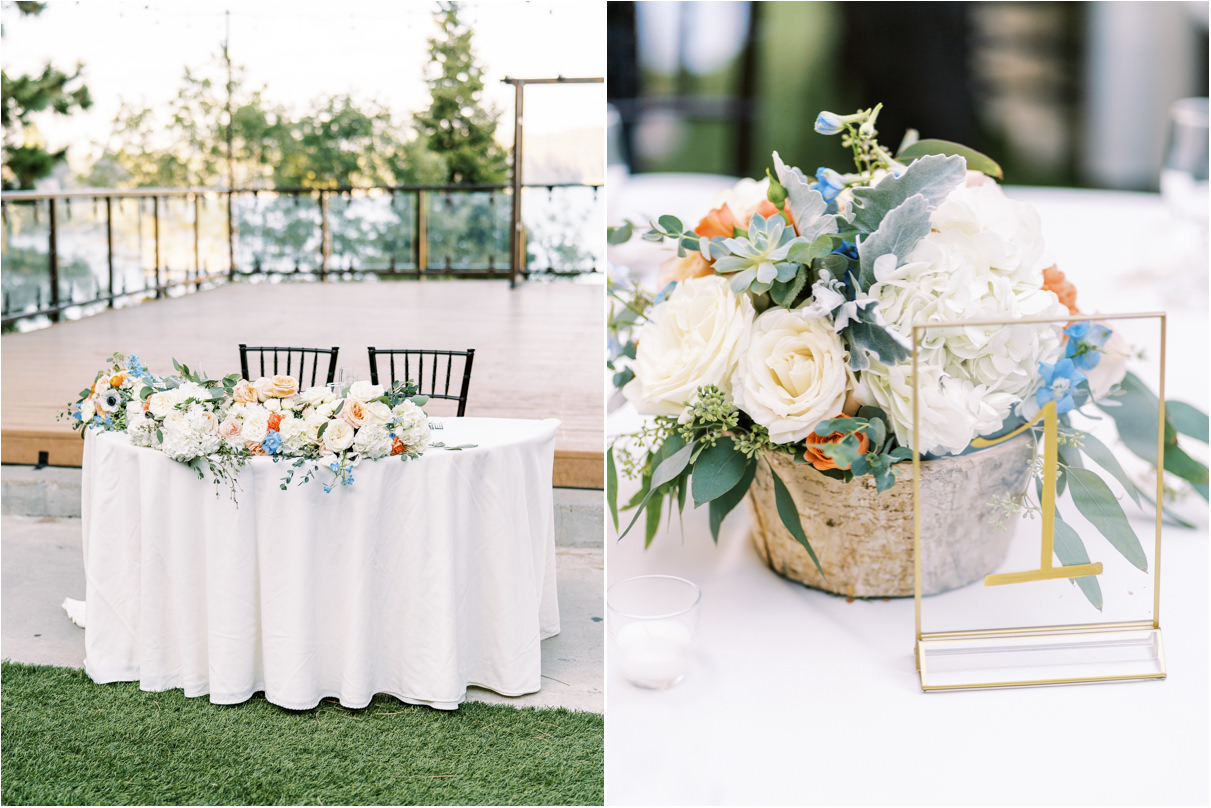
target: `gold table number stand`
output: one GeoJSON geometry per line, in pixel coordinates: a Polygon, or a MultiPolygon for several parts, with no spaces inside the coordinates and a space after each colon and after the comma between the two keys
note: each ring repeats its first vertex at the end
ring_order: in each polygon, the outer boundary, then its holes
{"type": "MultiPolygon", "coordinates": [[[[982,579],[953,591],[922,595],[938,589],[923,578],[923,555],[931,551],[923,541],[922,526],[931,503],[923,503],[920,482],[922,457],[914,448],[913,462],[916,661],[923,691],[1162,679],[1167,675],[1159,619],[1160,589],[1159,573],[1163,474],[1157,473],[1155,543],[1148,565],[1149,583],[1140,582],[1141,570],[1124,566],[1112,548],[1095,545],[1106,561],[1056,564],[1055,536],[1060,437],[1056,401],[1047,401],[1033,418],[1004,436],[972,441],[975,450],[996,446],[1042,425],[1039,506],[1041,536],[1025,526],[1015,533],[1008,560],[982,579]],[[1121,620],[1084,622],[1084,616],[1105,617],[1100,598],[1096,607],[1049,582],[1084,579],[1102,580],[1117,576],[1107,595],[1105,609],[1121,620]],[[1038,535],[1038,568],[1021,569],[1033,563],[1023,553],[1035,540],[1038,535]]],[[[1164,314],[1077,315],[1062,321],[1046,319],[938,323],[913,327],[913,445],[920,446],[918,346],[943,329],[1061,329],[1078,321],[1112,322],[1114,330],[1157,326],[1146,341],[1157,357],[1157,390],[1160,403],[1157,426],[1157,458],[1164,457],[1164,314]]],[[[1096,531],[1088,531],[1090,543],[1097,543],[1096,531]]]]}

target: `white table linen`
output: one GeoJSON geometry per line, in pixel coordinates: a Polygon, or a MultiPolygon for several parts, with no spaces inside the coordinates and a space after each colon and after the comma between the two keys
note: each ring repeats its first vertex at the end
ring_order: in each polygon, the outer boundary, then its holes
{"type": "MultiPolygon", "coordinates": [[[[1197,530],[1163,529],[1161,621],[1168,667],[1166,681],[923,694],[913,660],[914,612],[912,599],[850,602],[782,579],[765,566],[747,538],[749,516],[742,505],[724,523],[717,547],[712,543],[705,510],[687,507],[683,528],[674,516],[645,552],[641,525],[619,542],[608,536],[607,583],[640,574],[672,574],[690,578],[703,589],[699,643],[694,667],[683,683],[670,691],[646,692],[625,684],[607,647],[609,706],[607,793],[610,804],[704,804],[901,805],[1046,804],[1124,805],[1208,804],[1208,512],[1204,501],[1194,496],[1174,509],[1197,525],[1197,530]]],[[[1168,310],[1167,394],[1206,409],[1208,405],[1207,267],[1178,268],[1167,235],[1174,229],[1157,195],[1010,187],[1007,193],[1037,207],[1051,254],[1077,287],[1083,311],[1119,312],[1168,310]]],[[[634,430],[640,419],[627,404],[611,415],[606,430],[614,435],[634,430]]],[[[634,270],[653,272],[660,257],[625,256],[634,270]]],[[[667,202],[674,188],[644,189],[667,202]]],[[[1184,440],[1202,458],[1205,446],[1184,440]]],[[[703,214],[710,196],[699,194],[703,214]]],[[[623,486],[621,502],[635,489],[623,486]]]]}
{"type": "Polygon", "coordinates": [[[85,670],[95,682],[136,681],[148,692],[182,688],[187,696],[209,695],[213,703],[241,703],[260,690],[270,702],[292,709],[307,709],[332,696],[351,709],[365,706],[379,692],[410,702],[451,710],[464,700],[468,684],[513,696],[540,690],[540,641],[559,632],[555,571],[552,477],[556,420],[448,419],[432,437],[448,445],[477,444],[460,452],[433,447],[419,459],[363,461],[354,470],[354,484],[324,492],[319,481],[279,488],[289,464],[254,457],[239,474],[238,506],[224,485],[217,486],[157,451],[132,447],[122,433],[90,433],[86,439],[83,481],[83,527],[87,609],[85,670]]]}

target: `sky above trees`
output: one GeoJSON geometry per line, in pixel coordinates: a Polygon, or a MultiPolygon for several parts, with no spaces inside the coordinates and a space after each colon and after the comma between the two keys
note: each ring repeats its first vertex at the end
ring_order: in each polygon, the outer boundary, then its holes
{"type": "MultiPolygon", "coordinates": [[[[427,38],[434,33],[436,2],[360,0],[337,5],[319,0],[246,0],[236,3],[155,0],[73,3],[52,1],[40,16],[22,19],[10,2],[3,5],[5,70],[39,72],[47,61],[69,68],[81,60],[94,102],[92,109],[41,126],[50,148],[68,147],[72,166],[87,165],[112,132],[114,117],[123,101],[138,106],[166,103],[178,93],[184,71],[216,58],[224,38],[225,12],[230,7],[232,59],[245,67],[248,86],[263,86],[274,101],[304,112],[315,99],[345,92],[357,99],[378,102],[403,116],[425,109],[429,103],[427,38]]],[[[604,5],[538,0],[534,2],[464,3],[465,18],[474,26],[476,55],[484,69],[485,96],[502,111],[497,137],[504,144],[511,143],[513,92],[503,77],[602,76],[605,68],[604,5]]],[[[602,124],[605,93],[597,86],[529,89],[526,100],[526,135],[602,124]]]]}

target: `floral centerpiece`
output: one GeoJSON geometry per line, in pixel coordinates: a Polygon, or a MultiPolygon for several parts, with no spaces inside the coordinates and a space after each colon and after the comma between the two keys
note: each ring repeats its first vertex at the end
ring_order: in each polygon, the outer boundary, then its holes
{"type": "Polygon", "coordinates": [[[362,460],[397,456],[405,460],[420,457],[432,444],[428,419],[422,407],[427,401],[412,383],[400,382],[390,389],[365,381],[354,382],[340,395],[325,385],[302,390],[293,376],[277,375],[247,381],[234,373],[216,381],[173,360],[177,375],[159,376],[151,373],[137,357],[114,353],[109,366],[101,371],[64,415],[72,421],[74,428],[125,432],[133,445],[156,450],[196,470],[200,478],[208,468],[216,483],[226,479],[234,491],[237,472],[250,457],[265,456],[290,465],[281,486],[284,490],[289,483],[321,478],[324,491],[354,482],[353,469],[362,460]]]}
{"type": "MultiPolygon", "coordinates": [[[[819,114],[816,132],[837,136],[853,158],[853,171],[820,168],[811,177],[773,154],[773,173],[761,182],[743,180],[692,229],[670,215],[656,219],[642,237],[676,244],[677,254],[660,266],[658,294],[634,285],[611,281],[614,382],[639,413],[653,416],[639,432],[615,439],[607,456],[608,501],[618,528],[617,474],[640,480],[638,492],[622,507],[636,510],[624,534],[646,510],[647,542],[654,536],[665,502],[708,506],[715,541],[723,517],[764,480],[771,487],[777,518],[810,559],[814,584],[827,578],[784,477],[791,470],[889,496],[916,451],[927,460],[971,455],[973,440],[1009,434],[1052,405],[1059,417],[1060,485],[1071,479],[1074,504],[1133,564],[1146,564],[1120,504],[1102,477],[1115,477],[1136,501],[1143,494],[1101,442],[1074,426],[1070,414],[1098,407],[1113,420],[1126,447],[1155,464],[1159,400],[1125,367],[1129,346],[1105,324],[1079,318],[1073,286],[1056,266],[1046,266],[1039,218],[1031,207],[1008,198],[997,183],[1002,171],[990,158],[957,144],[908,136],[894,155],[877,141],[878,106],[849,115],[819,114]],[[910,338],[914,324],[1022,320],[1055,319],[1056,327],[935,329],[918,348],[915,386],[910,338]],[[920,423],[914,446],[913,389],[918,390],[920,423]]],[[[1163,466],[1207,498],[1207,468],[1178,446],[1178,431],[1206,440],[1206,415],[1170,401],[1163,466]]],[[[1008,497],[1010,509],[1030,511],[1033,507],[1025,476],[1008,497]]],[[[629,239],[636,227],[630,222],[609,232],[611,244],[629,239]]],[[[1100,597],[1081,587],[1100,608],[1100,597]]]]}

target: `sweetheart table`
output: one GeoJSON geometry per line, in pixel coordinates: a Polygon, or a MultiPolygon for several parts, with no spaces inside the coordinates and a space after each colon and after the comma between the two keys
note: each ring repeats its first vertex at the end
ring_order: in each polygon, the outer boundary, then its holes
{"type": "Polygon", "coordinates": [[[280,489],[291,462],[255,457],[240,471],[236,495],[156,451],[131,446],[124,433],[90,433],[86,436],[83,473],[83,543],[88,608],[85,669],[94,682],[135,681],[146,691],[177,689],[222,704],[241,703],[262,690],[269,701],[290,709],[309,709],[331,696],[350,708],[365,707],[377,692],[442,709],[455,709],[471,684],[512,697],[540,690],[540,641],[559,632],[551,487],[556,421],[449,417],[433,438],[459,450],[432,447],[419,459],[386,458],[357,465],[353,484],[324,493],[321,479],[280,489]]]}

